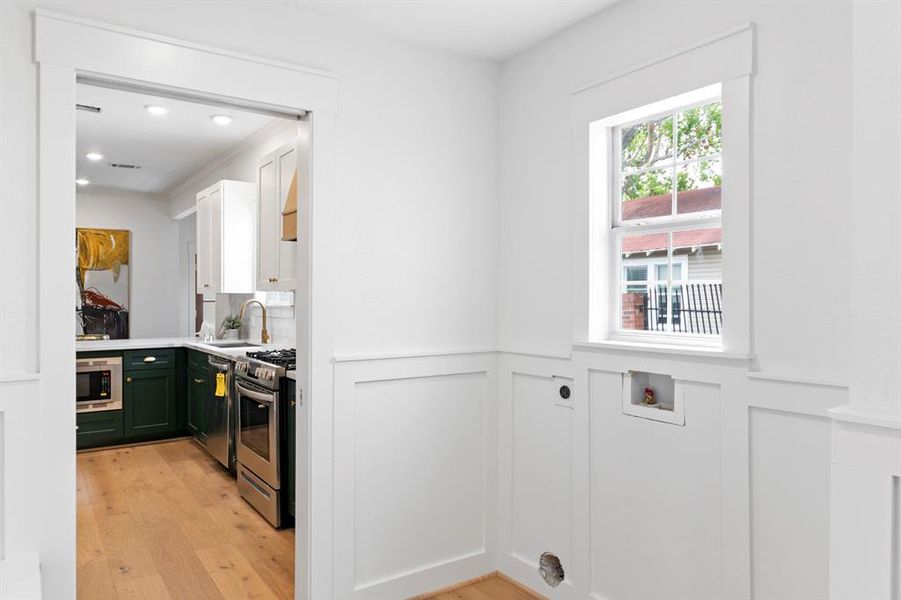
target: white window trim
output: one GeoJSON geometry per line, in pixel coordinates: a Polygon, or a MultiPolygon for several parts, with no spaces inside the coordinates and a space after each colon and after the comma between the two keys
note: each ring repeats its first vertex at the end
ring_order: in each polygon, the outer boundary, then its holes
{"type": "MultiPolygon", "coordinates": [[[[640,343],[646,351],[681,352],[688,354],[690,348],[732,356],[752,356],[750,329],[751,311],[750,108],[750,78],[754,71],[753,50],[753,27],[748,23],[717,34],[633,68],[624,70],[574,91],[572,109],[573,146],[574,150],[573,189],[575,193],[574,219],[573,344],[640,343]],[[615,260],[611,257],[612,213],[609,195],[609,164],[610,140],[595,123],[618,115],[620,122],[627,121],[629,107],[640,106],[647,108],[662,98],[677,98],[691,90],[697,90],[720,83],[723,112],[722,155],[727,157],[728,171],[724,178],[721,221],[724,239],[728,238],[728,249],[723,255],[723,302],[728,311],[728,323],[721,338],[715,344],[686,335],[648,337],[643,331],[638,341],[631,335],[613,336],[611,301],[615,260]]],[[[712,227],[713,221],[698,221],[691,219],[701,227],[712,227]]]]}

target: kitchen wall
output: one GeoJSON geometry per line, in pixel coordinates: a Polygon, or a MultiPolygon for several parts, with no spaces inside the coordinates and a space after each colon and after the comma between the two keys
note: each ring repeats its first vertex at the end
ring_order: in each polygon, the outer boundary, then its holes
{"type": "Polygon", "coordinates": [[[848,401],[850,243],[848,235],[851,195],[851,6],[850,2],[784,3],[760,2],[622,2],[502,64],[500,99],[500,260],[499,469],[499,567],[553,598],[754,598],[762,600],[828,597],[830,424],[825,411],[848,401]],[[575,157],[570,109],[574,91],[591,82],[650,62],[748,21],[753,22],[755,74],[751,77],[752,177],[752,361],[733,361],[573,345],[573,253],[589,251],[574,245],[575,218],[573,172],[575,157]],[[683,382],[686,422],[682,427],[624,415],[621,407],[623,388],[630,370],[668,374],[683,382]],[[548,588],[535,572],[538,555],[546,550],[559,554],[569,580],[558,589],[548,588]],[[834,281],[821,302],[802,301],[815,281],[834,281]],[[572,382],[574,402],[562,403],[557,391],[560,381],[572,382]]]}
{"type": "MultiPolygon", "coordinates": [[[[0,366],[3,374],[23,372],[27,377],[39,377],[36,361],[37,211],[37,69],[32,58],[32,10],[37,6],[212,46],[330,70],[339,81],[335,276],[336,354],[356,360],[384,352],[415,355],[428,352],[493,348],[497,337],[497,64],[394,41],[367,27],[344,24],[283,3],[157,3],[111,2],[0,2],[3,49],[0,67],[0,194],[0,220],[6,228],[0,240],[0,366]]],[[[321,401],[351,407],[358,388],[365,406],[391,408],[391,414],[407,415],[406,430],[418,434],[407,456],[423,456],[416,468],[390,460],[400,448],[377,445],[379,410],[361,413],[360,430],[370,432],[367,460],[405,484],[387,487],[362,478],[355,492],[336,497],[337,502],[404,506],[408,490],[428,490],[463,429],[486,433],[482,443],[468,454],[466,465],[480,471],[457,473],[458,490],[470,499],[459,507],[438,501],[408,522],[407,536],[420,524],[481,516],[481,528],[468,528],[448,543],[434,539],[429,555],[408,554],[388,562],[369,563],[390,552],[392,540],[371,529],[361,539],[361,563],[367,574],[423,588],[440,587],[456,576],[471,577],[492,563],[482,541],[490,536],[492,445],[486,420],[493,406],[492,369],[483,359],[476,365],[434,363],[427,371],[410,362],[378,363],[379,373],[363,374],[368,383],[321,401]],[[417,410],[422,400],[441,407],[452,419],[433,419],[417,410]],[[409,384],[397,398],[377,392],[377,387],[409,384]],[[451,564],[437,576],[430,572],[435,562],[451,564]],[[479,556],[460,559],[459,549],[479,556]],[[457,413],[453,408],[462,401],[467,410],[457,413]]],[[[74,485],[47,497],[45,504],[23,502],[21,493],[9,502],[16,512],[7,514],[6,553],[41,551],[45,593],[55,598],[71,598],[74,569],[65,559],[74,546],[74,512],[67,517],[58,507],[74,497],[74,485]],[[61,516],[50,532],[45,524],[48,511],[61,516]]],[[[4,472],[25,475],[4,483],[9,494],[26,489],[40,462],[35,455],[17,453],[4,472]]],[[[33,396],[40,385],[3,384],[4,401],[33,396]]],[[[15,429],[31,439],[41,439],[34,419],[15,418],[15,429]]],[[[72,280],[59,283],[61,293],[71,293],[72,280]]],[[[61,444],[40,446],[47,452],[60,452],[61,444]]],[[[340,513],[334,522],[352,522],[350,514],[340,513]]],[[[330,573],[315,575],[331,582],[330,573]]]]}
{"type": "Polygon", "coordinates": [[[83,227],[126,229],[131,231],[130,296],[130,334],[132,338],[179,336],[179,306],[184,303],[179,295],[179,290],[182,256],[179,250],[179,224],[167,214],[168,205],[165,200],[153,195],[109,190],[100,192],[80,193],[76,195],[76,226],[83,227]]]}
{"type": "MultiPolygon", "coordinates": [[[[285,119],[274,119],[269,125],[254,134],[223,156],[203,168],[196,174],[166,194],[167,211],[181,222],[195,223],[196,193],[223,179],[252,182],[257,181],[257,166],[260,158],[295,139],[297,135],[297,123],[285,119]]],[[[270,343],[291,348],[296,344],[296,324],[293,307],[270,307],[268,314],[268,328],[271,335],[270,343]]],[[[204,302],[204,318],[218,330],[223,319],[230,314],[238,314],[242,303],[252,295],[208,294],[204,302]]],[[[246,315],[246,322],[241,331],[241,337],[258,341],[261,325],[260,308],[253,306],[246,315]]],[[[182,225],[182,244],[196,243],[196,224],[191,232],[187,231],[188,225],[182,225]]],[[[183,293],[188,294],[187,287],[183,293]]]]}
{"type": "MultiPolygon", "coordinates": [[[[194,319],[195,312],[193,296],[195,292],[194,271],[194,264],[196,252],[196,219],[194,213],[177,220],[178,230],[179,276],[178,297],[179,335],[192,335],[197,332],[194,319]]],[[[171,206],[167,204],[166,209],[169,215],[171,206]]]]}

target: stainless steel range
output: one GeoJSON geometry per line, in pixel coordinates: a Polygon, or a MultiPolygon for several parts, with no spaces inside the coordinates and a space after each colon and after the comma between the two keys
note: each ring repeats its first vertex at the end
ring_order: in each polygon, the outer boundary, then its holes
{"type": "Polygon", "coordinates": [[[235,392],[238,411],[238,426],[236,432],[238,487],[241,496],[277,528],[284,524],[286,511],[282,498],[283,484],[286,480],[285,423],[286,411],[282,405],[280,390],[281,380],[288,371],[295,369],[295,349],[259,352],[248,352],[246,358],[239,358],[234,366],[235,392]]]}

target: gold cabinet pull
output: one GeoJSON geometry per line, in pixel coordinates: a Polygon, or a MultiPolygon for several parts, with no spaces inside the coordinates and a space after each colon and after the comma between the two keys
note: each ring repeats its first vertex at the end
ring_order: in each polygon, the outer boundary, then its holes
{"type": "Polygon", "coordinates": [[[156,361],[158,359],[154,356],[148,356],[143,359],[143,362],[148,363],[152,363],[156,361]]]}
{"type": "Polygon", "coordinates": [[[127,383],[131,383],[132,381],[132,377],[127,377],[126,380],[127,383]]]}
{"type": "Polygon", "coordinates": [[[197,384],[202,384],[206,381],[200,379],[196,379],[195,377],[194,382],[197,384]]]}

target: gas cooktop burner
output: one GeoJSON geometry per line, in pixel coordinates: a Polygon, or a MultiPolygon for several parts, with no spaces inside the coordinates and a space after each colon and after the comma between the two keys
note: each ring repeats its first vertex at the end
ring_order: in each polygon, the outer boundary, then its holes
{"type": "Polygon", "coordinates": [[[288,349],[263,351],[257,351],[247,352],[246,356],[251,359],[282,367],[287,370],[294,370],[296,363],[296,350],[292,348],[288,349]]]}

